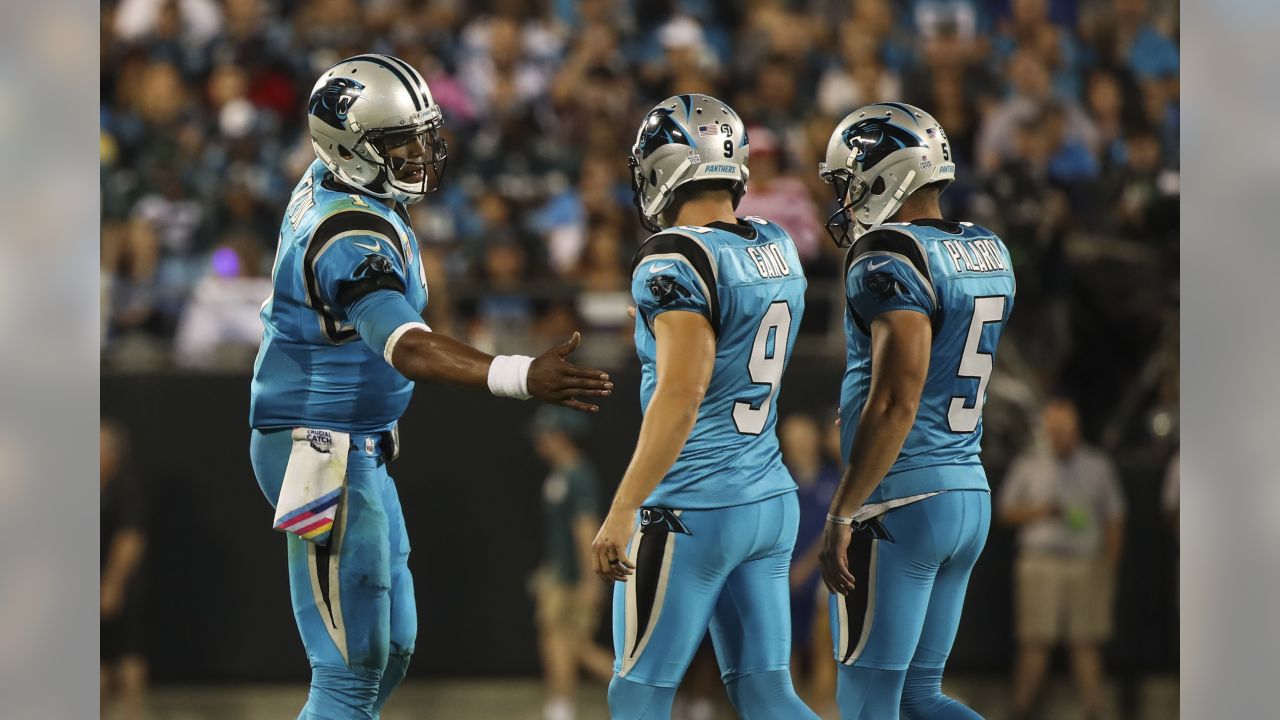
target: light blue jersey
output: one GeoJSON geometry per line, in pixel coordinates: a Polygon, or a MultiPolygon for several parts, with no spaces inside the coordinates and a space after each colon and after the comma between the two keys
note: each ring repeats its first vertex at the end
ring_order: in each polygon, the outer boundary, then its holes
{"type": "Polygon", "coordinates": [[[417,319],[427,302],[427,287],[417,243],[403,205],[387,206],[385,202],[337,183],[318,160],[298,182],[282,223],[273,274],[273,293],[261,311],[265,332],[254,370],[250,418],[252,428],[317,427],[352,432],[375,432],[390,429],[407,407],[414,384],[394,369],[384,351],[385,332],[367,332],[363,342],[356,328],[358,312],[388,297],[398,304],[401,321],[417,319]]]}
{"type": "Polygon", "coordinates": [[[922,219],[914,223],[885,223],[864,234],[850,249],[846,259],[846,330],[848,354],[841,395],[842,454],[847,459],[869,389],[871,376],[870,323],[878,314],[895,310],[918,311],[932,318],[933,336],[928,373],[913,426],[893,467],[867,501],[873,503],[941,490],[990,490],[979,459],[982,433],[982,413],[998,340],[1012,309],[1016,287],[1010,257],[1002,241],[991,232],[974,224],[922,219]]]}
{"type": "Polygon", "coordinates": [[[777,398],[783,373],[792,351],[804,308],[805,278],[793,241],[782,227],[752,216],[735,224],[715,223],[707,227],[677,226],[650,237],[638,251],[632,274],[632,293],[638,310],[635,334],[637,351],[642,364],[641,405],[646,410],[657,383],[654,318],[672,309],[705,314],[716,334],[716,358],[713,373],[694,427],[675,464],[644,505],[688,509],[708,509],[752,503],[794,490],[796,486],[782,460],[775,431],[777,398]]]}

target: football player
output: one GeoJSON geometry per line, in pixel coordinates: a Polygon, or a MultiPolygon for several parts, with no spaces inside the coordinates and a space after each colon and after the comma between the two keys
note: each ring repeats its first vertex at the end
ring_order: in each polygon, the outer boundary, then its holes
{"type": "Polygon", "coordinates": [[[631,152],[634,196],[644,226],[655,233],[639,247],[632,269],[632,292],[636,305],[635,340],[642,367],[641,399],[644,416],[636,449],[593,546],[596,572],[615,581],[613,624],[616,670],[607,695],[614,720],[669,719],[674,693],[709,625],[728,695],[743,719],[817,719],[795,694],[790,675],[789,565],[798,524],[796,485],[782,462],[775,430],[777,398],[803,313],[806,282],[793,241],[784,229],[760,217],[737,218],[734,211],[746,188],[749,145],[743,122],[731,108],[706,94],[684,94],[666,99],[646,114],[631,152]]]}
{"type": "Polygon", "coordinates": [[[311,688],[300,718],[374,718],[405,673],[418,631],[412,581],[407,566],[409,546],[396,488],[385,466],[398,453],[396,425],[418,380],[489,388],[495,395],[542,400],[594,412],[591,400],[611,394],[605,373],[576,367],[565,360],[580,336],[539,356],[492,356],[432,331],[421,320],[428,294],[419,248],[405,208],[439,187],[447,156],[440,109],[419,72],[395,57],[369,54],[346,59],[324,72],[313,89],[306,111],[316,160],[301,178],[284,214],[273,272],[273,293],[263,307],[264,337],[255,365],[251,396],[251,457],[258,483],[277,512],[276,527],[288,532],[289,579],[295,618],[312,667],[311,688]]]}
{"type": "Polygon", "coordinates": [[[841,718],[851,719],[940,718],[978,718],[976,713],[941,693],[941,676],[958,627],[969,576],[985,544],[991,517],[989,485],[979,458],[983,410],[997,344],[1013,305],[1015,286],[1009,253],[1000,239],[980,226],[943,219],[937,198],[956,174],[946,134],[934,118],[917,108],[898,103],[877,103],[855,110],[839,123],[829,141],[820,176],[834,187],[838,208],[826,225],[837,245],[849,248],[845,261],[847,364],[841,392],[842,454],[848,466],[830,507],[820,559],[823,578],[832,593],[831,610],[841,718]]]}

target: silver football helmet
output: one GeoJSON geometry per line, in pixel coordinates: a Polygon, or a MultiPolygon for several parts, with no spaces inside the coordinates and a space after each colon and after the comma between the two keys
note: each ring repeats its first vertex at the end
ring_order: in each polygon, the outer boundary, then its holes
{"type": "Polygon", "coordinates": [[[892,217],[909,195],[924,186],[935,182],[950,183],[955,177],[955,167],[944,130],[933,117],[916,107],[901,103],[887,102],[868,105],[853,111],[838,124],[829,140],[824,161],[819,164],[819,176],[834,187],[839,209],[826,221],[826,229],[839,247],[846,247],[868,230],[892,217]]]}
{"type": "Polygon", "coordinates": [[[647,114],[639,129],[629,157],[635,203],[643,225],[652,232],[662,231],[662,213],[670,204],[676,189],[686,183],[711,180],[730,181],[736,207],[745,191],[749,174],[747,166],[749,143],[745,126],[735,111],[720,100],[701,94],[682,94],[663,100],[647,114]]]}
{"type": "Polygon", "coordinates": [[[345,59],[324,72],[313,88],[308,106],[308,123],[313,146],[318,157],[342,183],[362,188],[374,196],[412,204],[439,187],[447,160],[447,145],[441,136],[442,114],[422,76],[406,62],[388,55],[366,54],[345,59]]]}

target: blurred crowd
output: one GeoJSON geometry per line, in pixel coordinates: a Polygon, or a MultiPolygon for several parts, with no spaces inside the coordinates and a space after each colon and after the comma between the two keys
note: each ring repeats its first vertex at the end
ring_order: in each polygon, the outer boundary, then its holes
{"type": "MultiPolygon", "coordinates": [[[[752,179],[739,213],[767,215],[794,236],[812,284],[800,353],[841,357],[839,255],[821,228],[834,203],[815,167],[836,120],[860,104],[886,99],[914,103],[934,114],[948,131],[960,171],[943,199],[947,214],[989,226],[1005,238],[1014,256],[1020,287],[1011,333],[1019,360],[1046,385],[1088,386],[1102,397],[1120,394],[1162,348],[1176,347],[1179,133],[1178,4],[1172,0],[579,0],[103,0],[101,36],[102,343],[105,368],[244,367],[256,350],[282,208],[299,175],[313,158],[302,108],[320,71],[343,57],[371,51],[396,54],[422,70],[444,112],[451,156],[442,191],[410,209],[429,269],[429,324],[495,352],[527,351],[574,328],[625,335],[629,258],[644,234],[634,216],[625,156],[644,111],[668,95],[697,91],[723,98],[739,111],[750,129],[752,179]]],[[[590,360],[613,368],[632,361],[627,342],[587,342],[590,360]]]]}

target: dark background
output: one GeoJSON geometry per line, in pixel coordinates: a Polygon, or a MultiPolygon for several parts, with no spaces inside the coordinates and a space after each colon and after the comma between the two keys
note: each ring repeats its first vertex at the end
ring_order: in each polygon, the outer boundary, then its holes
{"type": "MultiPolygon", "coordinates": [[[[272,511],[256,484],[248,457],[249,375],[174,373],[103,374],[100,404],[131,431],[135,472],[146,481],[151,502],[149,556],[143,572],[146,587],[147,649],[157,684],[238,681],[305,681],[309,675],[290,609],[284,538],[271,529],[272,511]]],[[[401,424],[402,454],[390,467],[399,489],[413,550],[410,559],[417,594],[420,634],[409,677],[536,675],[538,670],[531,600],[525,586],[542,553],[541,483],[547,471],[531,450],[526,427],[536,405],[500,399],[476,392],[420,384],[401,424]]],[[[1129,512],[1125,553],[1118,584],[1116,635],[1108,650],[1111,669],[1120,676],[1177,670],[1176,545],[1155,512],[1129,512]]],[[[986,549],[973,574],[963,621],[948,668],[953,672],[1004,671],[1012,656],[1011,573],[1013,533],[994,525],[986,549]]],[[[616,371],[617,393],[593,421],[586,448],[611,493],[630,456],[640,423],[637,372],[616,371]]],[[[788,370],[779,410],[815,412],[834,404],[838,368],[796,360],[788,370]]],[[[1158,507],[1162,466],[1121,452],[1116,458],[1130,509],[1158,507]]],[[[1004,468],[989,460],[986,467],[996,491],[1004,468]]],[[[608,623],[602,625],[601,642],[607,642],[608,623]]]]}

